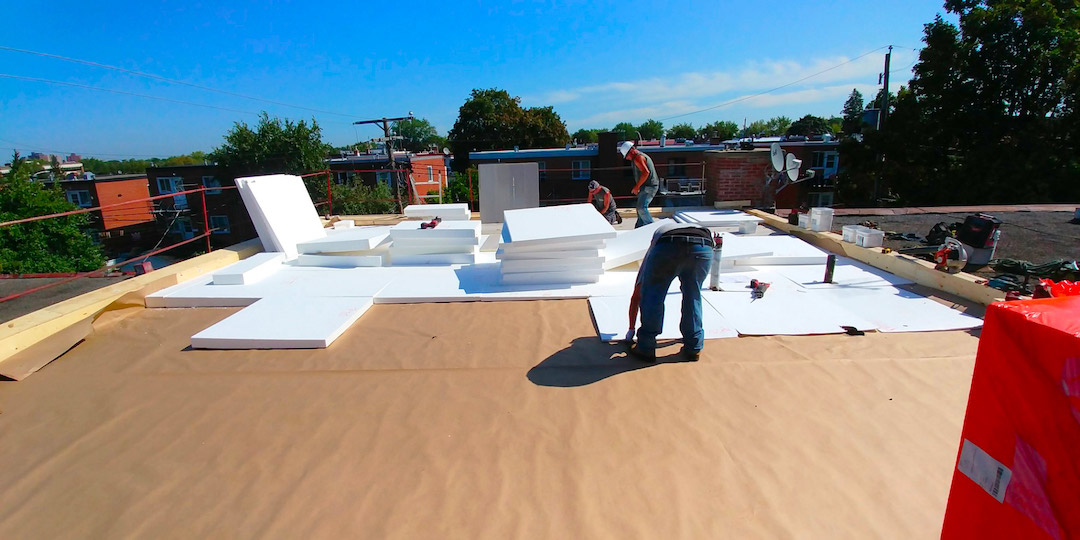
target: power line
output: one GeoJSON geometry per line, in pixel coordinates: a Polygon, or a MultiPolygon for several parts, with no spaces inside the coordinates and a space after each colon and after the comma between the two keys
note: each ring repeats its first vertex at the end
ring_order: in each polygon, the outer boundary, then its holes
{"type": "Polygon", "coordinates": [[[137,76],[190,87],[206,91],[282,106],[345,117],[355,118],[357,115],[324,110],[251,96],[234,92],[212,88],[180,80],[172,79],[157,75],[100,63],[48,53],[4,46],[0,46],[0,50],[33,55],[117,71],[137,76]]]}
{"type": "Polygon", "coordinates": [[[0,78],[4,78],[57,85],[80,88],[118,94],[138,97],[181,104],[246,114],[260,115],[256,112],[228,108],[161,97],[124,91],[91,86],[82,84],[8,74],[0,74],[0,78]]]}
{"type": "Polygon", "coordinates": [[[886,48],[887,46],[883,46],[876,49],[872,50],[841,63],[788,83],[754,94],[738,98],[713,106],[694,111],[659,119],[661,122],[673,119],[696,114],[707,111],[719,108],[771,93],[778,90],[794,85],[843,66],[886,48]]]}

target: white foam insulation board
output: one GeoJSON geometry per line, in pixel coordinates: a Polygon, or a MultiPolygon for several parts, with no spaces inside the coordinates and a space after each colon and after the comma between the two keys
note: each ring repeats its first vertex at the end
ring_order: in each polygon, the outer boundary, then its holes
{"type": "Polygon", "coordinates": [[[454,204],[415,204],[409,205],[404,208],[404,215],[409,218],[440,218],[447,221],[456,220],[471,220],[472,214],[467,204],[463,203],[456,203],[454,204]]]}
{"type": "Polygon", "coordinates": [[[281,268],[285,258],[284,253],[272,252],[262,252],[225,267],[213,273],[212,280],[215,285],[244,285],[254,283],[272,274],[281,268]]]}
{"type": "Polygon", "coordinates": [[[191,337],[191,347],[198,349],[288,349],[327,348],[372,306],[371,297],[305,297],[300,299],[286,296],[262,299],[191,337]]]}
{"type": "Polygon", "coordinates": [[[667,223],[672,223],[671,219],[661,219],[649,224],[632,230],[624,231],[619,231],[615,237],[607,239],[603,251],[604,258],[603,267],[607,269],[616,268],[633,262],[642,260],[651,245],[652,237],[657,229],[667,223]]]}
{"type": "Polygon", "coordinates": [[[596,210],[592,204],[574,204],[566,205],[504,211],[504,241],[520,246],[565,242],[581,242],[591,240],[605,240],[616,236],[615,230],[596,210]]]}
{"type": "Polygon", "coordinates": [[[855,288],[815,289],[807,293],[812,296],[819,296],[841,305],[845,308],[874,323],[880,332],[907,332],[957,330],[981,327],[983,322],[980,318],[968,314],[911,291],[890,287],[879,287],[875,288],[855,288]]]}
{"type": "Polygon", "coordinates": [[[303,242],[297,244],[297,251],[302,254],[317,254],[369,250],[373,249],[389,237],[390,227],[384,226],[376,226],[374,227],[358,227],[336,230],[329,230],[325,237],[303,242]]]}
{"type": "Polygon", "coordinates": [[[236,183],[265,249],[269,239],[274,251],[284,252],[287,259],[294,259],[298,253],[296,244],[324,237],[326,232],[301,178],[293,175],[268,175],[235,179],[236,183]]]}

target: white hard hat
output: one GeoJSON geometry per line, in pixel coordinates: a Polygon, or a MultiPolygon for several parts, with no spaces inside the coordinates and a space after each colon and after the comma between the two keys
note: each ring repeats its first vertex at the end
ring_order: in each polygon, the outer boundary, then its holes
{"type": "Polygon", "coordinates": [[[634,145],[634,143],[630,141],[625,141],[619,145],[618,150],[623,157],[625,157],[629,151],[634,145]]]}

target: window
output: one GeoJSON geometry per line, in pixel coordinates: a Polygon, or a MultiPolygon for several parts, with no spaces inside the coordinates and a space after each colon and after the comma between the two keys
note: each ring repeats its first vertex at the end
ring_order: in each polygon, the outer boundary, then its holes
{"type": "Polygon", "coordinates": [[[823,178],[830,178],[836,174],[838,169],[838,152],[831,151],[825,152],[814,152],[812,168],[821,169],[823,178]]]}
{"type": "Polygon", "coordinates": [[[213,215],[209,217],[210,229],[217,229],[212,232],[212,234],[228,234],[230,231],[230,225],[228,216],[222,215],[213,215]]]}
{"type": "Polygon", "coordinates": [[[686,178],[686,159],[679,157],[673,157],[668,159],[667,170],[667,176],[673,178],[686,178]]]}
{"type": "Polygon", "coordinates": [[[376,179],[379,184],[389,185],[391,178],[391,172],[376,172],[376,179]]]}
{"type": "Polygon", "coordinates": [[[183,217],[177,219],[174,223],[171,229],[171,233],[180,235],[184,239],[189,239],[194,237],[194,229],[190,219],[191,218],[183,217]]]}
{"type": "MultiPolygon", "coordinates": [[[[202,179],[203,186],[206,188],[221,187],[221,180],[213,176],[203,176],[202,179]]],[[[221,193],[221,189],[210,189],[206,191],[206,195],[216,195],[221,193]]]]}
{"type": "Polygon", "coordinates": [[[538,161],[537,164],[539,171],[538,175],[540,181],[544,181],[547,179],[546,166],[546,162],[538,161]]]}
{"type": "Polygon", "coordinates": [[[427,165],[427,181],[430,183],[435,181],[433,167],[429,165],[428,167],[427,165]]]}
{"type": "Polygon", "coordinates": [[[572,180],[589,180],[591,177],[591,164],[589,160],[574,160],[572,163],[572,180]]]}
{"type": "Polygon", "coordinates": [[[66,192],[67,200],[73,204],[84,208],[92,206],[90,194],[88,190],[71,190],[66,192]]]}
{"type": "MultiPolygon", "coordinates": [[[[158,188],[160,194],[178,193],[184,191],[183,178],[179,177],[160,177],[156,179],[158,188]]],[[[174,207],[180,209],[187,208],[187,200],[186,194],[173,197],[173,203],[174,207]]]]}

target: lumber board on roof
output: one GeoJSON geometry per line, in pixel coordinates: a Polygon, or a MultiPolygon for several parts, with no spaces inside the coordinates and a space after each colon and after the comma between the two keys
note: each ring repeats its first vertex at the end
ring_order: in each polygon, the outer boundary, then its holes
{"type": "Polygon", "coordinates": [[[819,247],[863,262],[928,287],[958,296],[983,305],[1005,300],[1005,292],[978,283],[979,278],[967,273],[950,274],[936,270],[931,262],[894,252],[890,253],[882,253],[880,248],[864,248],[842,241],[842,236],[835,233],[810,231],[788,223],[784,218],[758,210],[749,210],[749,212],[763,219],[762,224],[781,230],[819,247]]]}
{"type": "MultiPolygon", "coordinates": [[[[262,249],[259,239],[254,239],[206,254],[72,298],[12,320],[0,327],[0,374],[19,381],[54,359],[44,357],[36,362],[19,361],[18,370],[6,363],[8,359],[47,339],[57,336],[66,329],[98,315],[115,302],[128,295],[134,293],[141,296],[213,271],[253,255],[262,249]]],[[[86,335],[76,337],[69,345],[73,345],[86,335]]]]}

